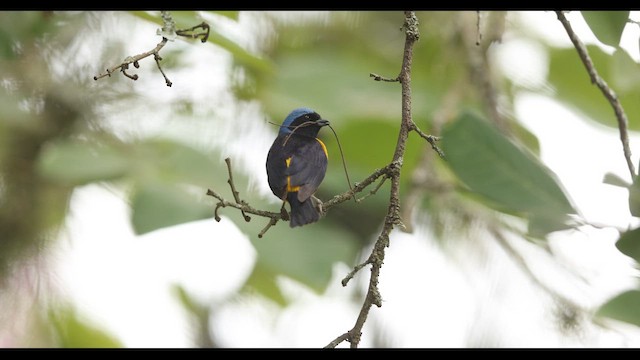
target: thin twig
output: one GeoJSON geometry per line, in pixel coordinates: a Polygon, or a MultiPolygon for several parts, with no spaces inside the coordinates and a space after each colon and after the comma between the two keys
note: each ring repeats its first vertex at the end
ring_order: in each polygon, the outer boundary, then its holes
{"type": "Polygon", "coordinates": [[[399,78],[392,78],[394,79],[384,77],[376,74],[374,73],[369,73],[370,77],[373,77],[375,81],[394,82],[399,82],[399,78]]]}
{"type": "Polygon", "coordinates": [[[278,222],[279,219],[274,217],[273,216],[270,220],[270,222],[262,229],[258,235],[258,238],[262,238],[267,231],[278,222]]]}
{"type": "Polygon", "coordinates": [[[156,54],[165,46],[169,39],[163,37],[162,41],[153,49],[149,51],[133,56],[128,57],[120,64],[106,70],[105,72],[98,75],[94,76],[94,80],[98,80],[104,77],[108,76],[110,77],[112,73],[116,72],[119,69],[128,77],[134,80],[138,79],[138,75],[130,75],[125,73],[125,72],[130,64],[136,63],[140,60],[152,55],[156,54]]]}
{"type": "Polygon", "coordinates": [[[160,64],[160,62],[162,59],[158,53],[154,54],[154,59],[159,69],[165,80],[166,85],[169,87],[173,86],[172,85],[172,83],[168,78],[164,72],[160,64]]]}
{"type": "Polygon", "coordinates": [[[325,346],[325,348],[335,348],[336,346],[344,341],[350,341],[351,336],[350,333],[347,332],[339,336],[328,344],[328,345],[325,346]]]}
{"type": "MultiPolygon", "coordinates": [[[[236,202],[232,202],[225,199],[218,193],[208,188],[206,194],[215,198],[219,200],[218,205],[221,207],[232,207],[242,211],[246,213],[252,214],[263,217],[280,219],[281,214],[278,212],[273,212],[256,209],[245,203],[240,204],[236,202]]],[[[216,219],[216,221],[220,221],[220,219],[216,219]]]]}
{"type": "Polygon", "coordinates": [[[429,143],[434,151],[436,151],[439,156],[444,159],[445,155],[443,151],[436,145],[436,142],[440,140],[440,138],[435,136],[426,134],[419,129],[415,123],[412,123],[412,128],[410,129],[414,131],[417,133],[429,143]]]}
{"type": "Polygon", "coordinates": [[[383,176],[382,179],[375,188],[368,193],[361,197],[355,199],[356,203],[358,203],[364,200],[368,197],[377,193],[377,192],[382,186],[388,178],[388,176],[383,176]]]}
{"type": "MultiPolygon", "coordinates": [[[[227,181],[231,188],[234,199],[235,199],[236,203],[241,204],[246,204],[244,201],[240,200],[239,193],[236,189],[233,179],[232,171],[231,166],[231,162],[230,158],[225,158],[225,161],[227,166],[229,177],[228,181],[227,181]]],[[[244,213],[245,212],[241,210],[243,216],[245,221],[248,222],[252,219],[244,213]]]]}
{"type": "Polygon", "coordinates": [[[166,11],[162,11],[161,15],[163,22],[163,27],[158,32],[162,37],[162,41],[156,45],[154,49],[137,55],[128,57],[120,64],[110,68],[106,69],[104,73],[94,76],[94,80],[98,80],[104,77],[110,77],[115,71],[119,70],[127,77],[135,81],[140,77],[136,74],[129,74],[125,71],[129,69],[129,65],[133,64],[135,68],[139,68],[139,61],[149,56],[153,55],[155,61],[158,68],[163,76],[168,87],[172,87],[172,82],[169,80],[161,66],[160,62],[162,58],[159,53],[169,40],[179,36],[191,38],[196,38],[200,37],[203,43],[207,41],[210,31],[210,26],[204,22],[188,29],[175,30],[175,24],[170,14],[166,11]],[[204,29],[204,32],[193,33],[193,31],[200,28],[204,29]]]}
{"type": "Polygon", "coordinates": [[[184,29],[176,30],[176,35],[189,38],[195,39],[201,36],[201,42],[204,43],[207,41],[210,33],[210,26],[206,22],[202,22],[202,23],[188,29],[184,29]],[[193,33],[193,31],[200,28],[205,32],[193,33]]]}
{"type": "Polygon", "coordinates": [[[353,270],[348,274],[343,279],[341,282],[342,286],[347,286],[348,283],[355,275],[358,272],[364,267],[367,265],[371,264],[371,257],[364,262],[355,266],[353,270]]]}
{"type": "Polygon", "coordinates": [[[363,181],[355,183],[353,189],[340,194],[336,195],[328,201],[323,202],[322,207],[322,213],[324,214],[332,207],[341,203],[349,200],[355,197],[356,194],[362,191],[371,184],[376,181],[379,177],[384,176],[390,176],[392,170],[397,164],[392,163],[380,169],[377,169],[363,181]]]}
{"type": "Polygon", "coordinates": [[[631,159],[631,152],[629,144],[628,131],[628,119],[620,103],[616,94],[599,75],[595,68],[592,60],[589,55],[586,47],[573,30],[569,22],[562,11],[556,11],[557,17],[564,27],[569,37],[577,51],[580,58],[586,68],[591,80],[591,83],[597,86],[612,106],[616,116],[625,159],[632,179],[635,179],[636,175],[635,167],[631,159]]]}

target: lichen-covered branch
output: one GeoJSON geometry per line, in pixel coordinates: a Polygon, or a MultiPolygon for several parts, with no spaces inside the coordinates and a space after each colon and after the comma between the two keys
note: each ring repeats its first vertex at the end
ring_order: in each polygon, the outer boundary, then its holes
{"type": "Polygon", "coordinates": [[[155,48],[146,52],[133,56],[126,57],[123,62],[110,68],[106,69],[104,73],[94,76],[94,80],[98,80],[105,77],[109,77],[118,70],[127,77],[135,81],[139,78],[137,74],[127,74],[130,64],[139,69],[139,61],[153,55],[155,61],[157,66],[164,78],[167,86],[171,87],[172,83],[165,74],[160,64],[162,58],[159,53],[161,49],[165,46],[168,41],[172,40],[177,36],[181,36],[191,38],[196,38],[200,37],[203,43],[207,41],[209,34],[210,28],[208,24],[204,22],[188,29],[176,30],[175,25],[172,18],[168,12],[164,11],[161,14],[163,21],[163,28],[158,30],[158,34],[163,36],[161,42],[157,44],[155,48]],[[203,29],[203,32],[193,33],[197,29],[203,29]]]}
{"type": "Polygon", "coordinates": [[[618,124],[620,139],[622,143],[624,156],[632,179],[636,178],[636,172],[635,167],[631,159],[631,152],[629,144],[628,131],[628,120],[625,111],[620,103],[616,94],[600,76],[595,68],[592,60],[589,55],[586,47],[573,30],[570,23],[566,18],[563,11],[556,11],[557,17],[565,29],[588,73],[591,79],[591,83],[597,86],[611,105],[614,111],[618,124]]]}

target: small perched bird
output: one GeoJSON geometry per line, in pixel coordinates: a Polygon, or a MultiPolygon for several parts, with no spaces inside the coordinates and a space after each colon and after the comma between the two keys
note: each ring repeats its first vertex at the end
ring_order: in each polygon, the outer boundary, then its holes
{"type": "Polygon", "coordinates": [[[329,121],[324,119],[312,109],[302,107],[293,110],[285,119],[280,127],[278,135],[271,147],[267,156],[266,165],[269,185],[274,195],[284,201],[282,211],[285,215],[284,202],[290,203],[290,226],[293,227],[305,225],[319,220],[320,215],[311,198],[324,178],[327,169],[328,155],[326,145],[316,137],[321,127],[328,125],[329,121]]]}

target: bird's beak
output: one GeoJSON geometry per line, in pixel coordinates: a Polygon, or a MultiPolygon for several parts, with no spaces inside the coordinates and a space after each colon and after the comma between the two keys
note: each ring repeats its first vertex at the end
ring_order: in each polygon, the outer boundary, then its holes
{"type": "Polygon", "coordinates": [[[328,125],[331,123],[327,120],[323,119],[320,119],[316,121],[316,125],[321,127],[324,126],[328,125]]]}

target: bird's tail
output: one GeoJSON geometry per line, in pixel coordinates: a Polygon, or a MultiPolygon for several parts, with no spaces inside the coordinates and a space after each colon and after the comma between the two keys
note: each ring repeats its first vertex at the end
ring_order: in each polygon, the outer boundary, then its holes
{"type": "Polygon", "coordinates": [[[287,199],[291,207],[290,222],[290,226],[293,227],[300,226],[316,222],[319,220],[320,216],[319,212],[315,207],[313,202],[311,198],[310,198],[303,202],[300,202],[297,197],[297,192],[291,192],[287,194],[287,199]]]}

